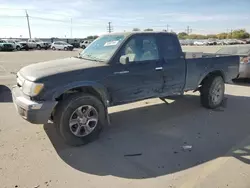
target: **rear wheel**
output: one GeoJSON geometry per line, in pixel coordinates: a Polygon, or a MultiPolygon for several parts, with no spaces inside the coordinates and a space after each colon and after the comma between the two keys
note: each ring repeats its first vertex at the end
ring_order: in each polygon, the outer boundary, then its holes
{"type": "Polygon", "coordinates": [[[221,76],[217,76],[211,75],[205,79],[200,89],[201,97],[200,95],[201,103],[202,105],[207,108],[212,109],[219,107],[222,103],[224,98],[225,86],[223,78],[221,76]]]}
{"type": "Polygon", "coordinates": [[[52,50],[56,50],[56,48],[54,47],[52,47],[52,50]]]}
{"type": "Polygon", "coordinates": [[[38,44],[36,48],[39,50],[41,50],[41,46],[39,45],[38,44]]]}
{"type": "Polygon", "coordinates": [[[16,46],[16,50],[19,51],[21,50],[21,47],[20,46],[16,46]]]}
{"type": "Polygon", "coordinates": [[[101,101],[94,96],[86,94],[79,93],[68,97],[68,98],[60,103],[56,110],[55,115],[55,122],[58,132],[67,144],[75,146],[86,144],[97,139],[105,122],[105,110],[103,105],[101,101]]]}

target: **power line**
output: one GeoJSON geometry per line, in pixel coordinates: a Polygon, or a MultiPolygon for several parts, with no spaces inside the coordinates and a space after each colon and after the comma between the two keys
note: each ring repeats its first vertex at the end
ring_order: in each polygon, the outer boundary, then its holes
{"type": "Polygon", "coordinates": [[[19,16],[5,15],[0,15],[0,18],[26,18],[26,16],[19,16]]]}
{"type": "MultiPolygon", "coordinates": [[[[29,18],[41,20],[48,21],[63,23],[70,24],[71,26],[71,19],[69,20],[61,20],[57,19],[45,18],[33,16],[29,16],[29,18]]],[[[92,25],[88,24],[87,24],[83,22],[75,22],[74,20],[74,24],[72,19],[72,21],[72,26],[75,26],[88,27],[92,25]]]]}
{"type": "Polygon", "coordinates": [[[46,21],[52,21],[66,23],[70,23],[70,20],[68,21],[61,20],[48,18],[37,17],[35,16],[30,16],[30,18],[43,20],[46,21]]]}

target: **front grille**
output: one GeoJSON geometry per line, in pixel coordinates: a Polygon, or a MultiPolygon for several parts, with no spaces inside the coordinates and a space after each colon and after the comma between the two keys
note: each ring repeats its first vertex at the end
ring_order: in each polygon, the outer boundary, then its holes
{"type": "Polygon", "coordinates": [[[6,48],[12,48],[12,45],[10,44],[4,44],[3,46],[6,48]]]}

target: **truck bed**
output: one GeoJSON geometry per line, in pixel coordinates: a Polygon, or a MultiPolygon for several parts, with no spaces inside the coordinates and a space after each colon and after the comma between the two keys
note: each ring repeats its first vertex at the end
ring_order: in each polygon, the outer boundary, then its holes
{"type": "Polygon", "coordinates": [[[197,83],[201,84],[200,83],[209,72],[213,72],[214,70],[223,72],[224,81],[229,84],[233,78],[236,78],[239,73],[239,66],[240,60],[239,56],[226,55],[210,54],[201,53],[197,55],[192,55],[198,53],[192,53],[192,51],[190,56],[190,53],[185,53],[186,59],[186,69],[187,73],[186,76],[186,80],[185,91],[191,90],[197,87],[197,83]]]}
{"type": "Polygon", "coordinates": [[[204,58],[219,57],[231,56],[233,55],[221,54],[208,53],[198,52],[185,52],[184,55],[185,53],[185,58],[188,59],[204,58]]]}

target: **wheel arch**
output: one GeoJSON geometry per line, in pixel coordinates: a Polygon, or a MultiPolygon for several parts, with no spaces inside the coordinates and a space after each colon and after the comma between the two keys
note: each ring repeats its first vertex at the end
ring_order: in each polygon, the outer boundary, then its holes
{"type": "Polygon", "coordinates": [[[95,96],[103,103],[105,107],[108,107],[109,105],[110,98],[108,93],[107,88],[100,84],[96,83],[75,83],[61,88],[56,90],[56,91],[53,96],[53,100],[59,101],[63,99],[65,96],[80,92],[87,93],[91,94],[95,96]]]}
{"type": "Polygon", "coordinates": [[[211,76],[221,76],[225,82],[225,76],[223,72],[224,71],[218,70],[213,70],[215,71],[211,71],[204,74],[201,78],[198,83],[198,86],[203,84],[206,79],[211,76]]]}

